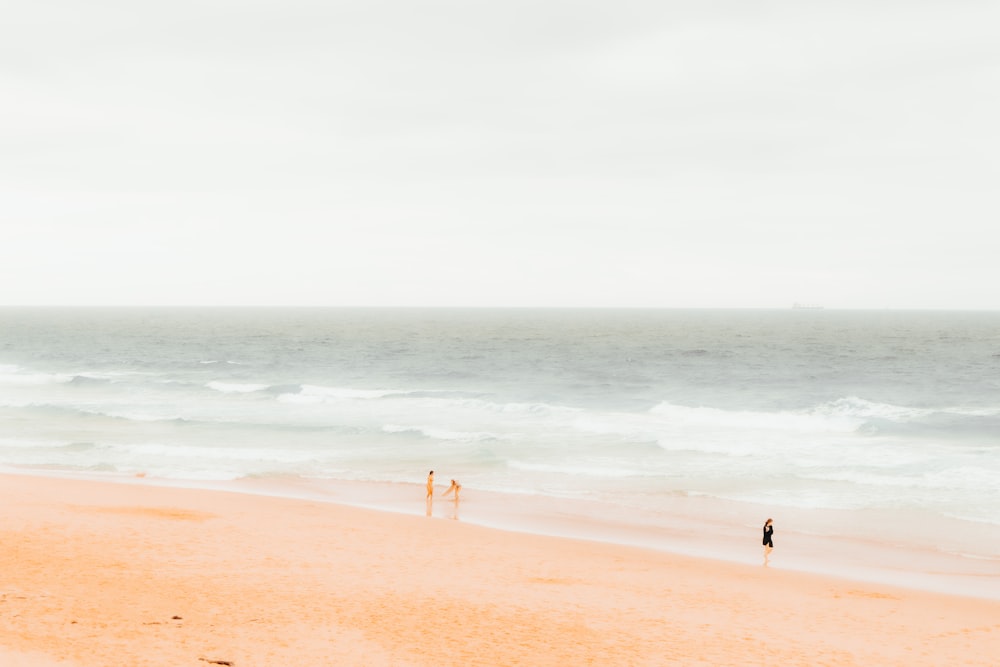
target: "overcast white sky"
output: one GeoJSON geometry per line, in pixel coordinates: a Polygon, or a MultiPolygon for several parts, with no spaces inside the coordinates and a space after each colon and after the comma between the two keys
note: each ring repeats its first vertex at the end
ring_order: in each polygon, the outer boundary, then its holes
{"type": "Polygon", "coordinates": [[[0,33],[0,304],[786,307],[799,301],[834,308],[1000,308],[1000,124],[1000,2],[853,2],[457,0],[175,0],[148,3],[131,0],[4,0],[0,33]]]}

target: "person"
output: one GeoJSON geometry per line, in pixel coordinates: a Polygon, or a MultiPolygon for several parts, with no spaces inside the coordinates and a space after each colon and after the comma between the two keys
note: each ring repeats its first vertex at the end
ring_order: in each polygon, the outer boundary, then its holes
{"type": "Polygon", "coordinates": [[[427,497],[429,500],[432,499],[434,490],[434,472],[435,471],[431,470],[428,475],[426,485],[427,497]]]}
{"type": "Polygon", "coordinates": [[[773,539],[772,541],[773,530],[772,519],[768,517],[763,527],[763,539],[762,543],[764,548],[764,557],[766,562],[773,547],[773,539]]]}
{"type": "Polygon", "coordinates": [[[461,488],[461,484],[457,483],[456,480],[452,479],[450,487],[444,493],[442,497],[448,496],[450,493],[454,492],[454,499],[457,504],[459,499],[459,495],[461,488]]]}

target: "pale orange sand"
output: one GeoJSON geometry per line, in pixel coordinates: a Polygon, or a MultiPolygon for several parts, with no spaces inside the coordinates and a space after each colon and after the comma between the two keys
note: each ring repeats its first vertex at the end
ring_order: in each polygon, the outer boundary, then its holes
{"type": "MultiPolygon", "coordinates": [[[[213,491],[163,488],[136,481],[132,485],[0,475],[0,665],[205,667],[227,661],[238,667],[316,665],[468,666],[473,665],[994,665],[1000,652],[1000,601],[947,596],[766,568],[683,557],[637,548],[504,532],[441,518],[384,513],[329,504],[213,491]]],[[[424,503],[422,484],[414,484],[414,503],[424,503]]]]}

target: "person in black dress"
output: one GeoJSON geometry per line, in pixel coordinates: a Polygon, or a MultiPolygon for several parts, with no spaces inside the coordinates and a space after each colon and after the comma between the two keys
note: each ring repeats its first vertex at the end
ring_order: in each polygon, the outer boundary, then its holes
{"type": "Polygon", "coordinates": [[[765,565],[773,547],[773,539],[772,541],[773,530],[772,519],[768,517],[763,527],[763,542],[765,565]]]}

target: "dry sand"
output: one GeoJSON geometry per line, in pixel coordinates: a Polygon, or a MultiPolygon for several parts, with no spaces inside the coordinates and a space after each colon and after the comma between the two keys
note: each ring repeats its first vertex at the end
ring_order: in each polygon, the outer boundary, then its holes
{"type": "MultiPolygon", "coordinates": [[[[1000,601],[949,596],[768,568],[684,557],[640,548],[505,532],[441,518],[385,513],[324,503],[212,491],[21,476],[0,476],[0,665],[99,667],[119,665],[168,667],[334,665],[448,666],[453,665],[993,665],[1000,654],[1000,601]]],[[[423,486],[414,484],[414,503],[423,504],[423,486]]]]}

